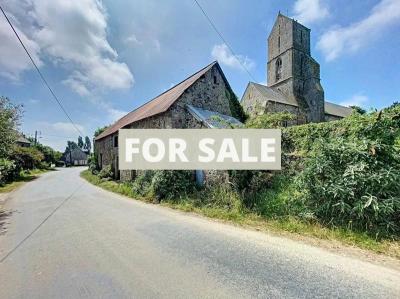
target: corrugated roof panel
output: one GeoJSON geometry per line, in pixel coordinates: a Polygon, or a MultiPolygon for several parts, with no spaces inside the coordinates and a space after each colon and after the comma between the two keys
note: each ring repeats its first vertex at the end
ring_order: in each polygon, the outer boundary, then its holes
{"type": "Polygon", "coordinates": [[[213,111],[203,109],[189,105],[186,105],[189,111],[195,118],[204,123],[211,128],[218,128],[218,129],[238,127],[242,127],[244,125],[240,121],[233,117],[226,115],[213,111]]]}

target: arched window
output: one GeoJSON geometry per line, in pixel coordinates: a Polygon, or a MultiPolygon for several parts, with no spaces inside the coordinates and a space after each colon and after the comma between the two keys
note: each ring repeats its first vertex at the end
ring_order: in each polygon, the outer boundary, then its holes
{"type": "Polygon", "coordinates": [[[281,58],[278,58],[275,63],[275,74],[276,82],[280,80],[281,79],[282,69],[282,62],[281,58]]]}

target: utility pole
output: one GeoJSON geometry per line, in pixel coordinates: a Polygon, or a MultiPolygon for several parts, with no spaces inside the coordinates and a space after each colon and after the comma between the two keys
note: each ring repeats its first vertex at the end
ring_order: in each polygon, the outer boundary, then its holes
{"type": "Polygon", "coordinates": [[[35,131],[35,137],[34,141],[35,147],[37,144],[37,135],[38,131],[36,129],[35,131]]]}

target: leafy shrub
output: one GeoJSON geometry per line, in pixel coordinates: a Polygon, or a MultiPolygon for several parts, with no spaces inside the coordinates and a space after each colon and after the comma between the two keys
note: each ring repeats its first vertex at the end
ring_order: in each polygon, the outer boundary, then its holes
{"type": "Polygon", "coordinates": [[[264,128],[268,129],[275,128],[279,128],[284,127],[285,123],[292,121],[296,119],[296,117],[294,114],[287,112],[278,112],[280,113],[265,114],[249,119],[246,123],[246,127],[249,128],[264,128]]]}
{"type": "Polygon", "coordinates": [[[23,169],[31,169],[38,168],[43,165],[40,163],[44,160],[44,156],[42,152],[41,153],[38,149],[31,147],[25,147],[15,146],[13,152],[10,159],[14,160],[18,168],[23,169]]]}
{"type": "Polygon", "coordinates": [[[15,178],[19,175],[19,171],[14,161],[12,161],[5,159],[0,159],[0,185],[5,185],[3,184],[15,178]]]}
{"type": "Polygon", "coordinates": [[[7,97],[0,96],[0,158],[9,158],[12,151],[13,145],[18,137],[17,130],[21,117],[22,111],[22,106],[16,105],[11,102],[7,97]]]}
{"type": "Polygon", "coordinates": [[[88,166],[91,173],[97,175],[99,172],[97,159],[97,155],[95,154],[91,154],[88,158],[88,166]]]}
{"type": "Polygon", "coordinates": [[[238,99],[236,95],[232,92],[230,92],[226,91],[226,97],[227,97],[229,101],[229,105],[232,116],[238,120],[243,123],[246,121],[247,117],[246,113],[244,112],[243,108],[238,99]]]}
{"type": "Polygon", "coordinates": [[[268,171],[248,170],[234,170],[229,172],[229,177],[235,191],[239,193],[242,199],[244,207],[251,209],[255,209],[259,204],[259,197],[255,196],[261,191],[265,189],[270,187],[270,183],[273,176],[272,172],[268,171]]]}
{"type": "Polygon", "coordinates": [[[232,186],[226,184],[217,185],[208,187],[200,192],[197,196],[200,196],[201,204],[209,207],[216,208],[222,208],[229,211],[234,211],[238,212],[242,210],[242,202],[241,198],[239,194],[232,186]]]}
{"type": "Polygon", "coordinates": [[[194,185],[193,171],[175,170],[162,170],[160,171],[155,171],[154,175],[152,179],[152,190],[154,194],[158,199],[162,199],[177,200],[183,196],[192,192],[193,192],[195,184],[194,185]]]}
{"type": "Polygon", "coordinates": [[[104,179],[109,179],[114,177],[114,173],[113,173],[111,165],[106,165],[108,166],[103,167],[98,174],[99,178],[104,179]]]}
{"type": "Polygon", "coordinates": [[[141,196],[145,196],[149,194],[151,192],[152,188],[152,180],[154,175],[154,171],[153,171],[147,170],[149,171],[144,171],[144,172],[137,176],[133,183],[132,188],[133,192],[141,196]]]}
{"type": "Polygon", "coordinates": [[[305,164],[305,168],[298,178],[298,190],[304,190],[304,196],[311,211],[315,214],[317,218],[328,224],[338,225],[370,232],[379,236],[395,235],[400,233],[400,156],[398,151],[384,141],[381,136],[376,136],[376,140],[366,139],[347,141],[342,138],[332,139],[329,143],[326,139],[318,142],[314,151],[305,164]]]}

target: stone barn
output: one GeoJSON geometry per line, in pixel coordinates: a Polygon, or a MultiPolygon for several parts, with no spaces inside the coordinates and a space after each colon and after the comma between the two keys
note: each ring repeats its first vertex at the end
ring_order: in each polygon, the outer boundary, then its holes
{"type": "Polygon", "coordinates": [[[295,115],[297,119],[286,125],[293,125],[302,124],[310,122],[320,122],[324,121],[337,120],[347,116],[351,113],[352,109],[325,101],[323,88],[320,82],[320,66],[311,55],[310,46],[310,29],[306,27],[294,20],[279,13],[268,39],[267,85],[250,82],[247,87],[241,100],[244,111],[251,116],[259,115],[264,113],[289,112],[295,115]]]}
{"type": "MultiPolygon", "coordinates": [[[[154,129],[168,129],[175,128],[179,129],[192,128],[213,128],[236,127],[241,125],[241,122],[232,116],[233,105],[232,101],[236,100],[233,92],[218,62],[213,62],[181,82],[123,117],[109,127],[101,134],[95,138],[94,146],[100,168],[110,164],[118,180],[128,181],[134,179],[136,171],[120,171],[118,165],[118,130],[123,128],[154,129]]],[[[211,176],[211,172],[204,174],[211,176]]]]}

